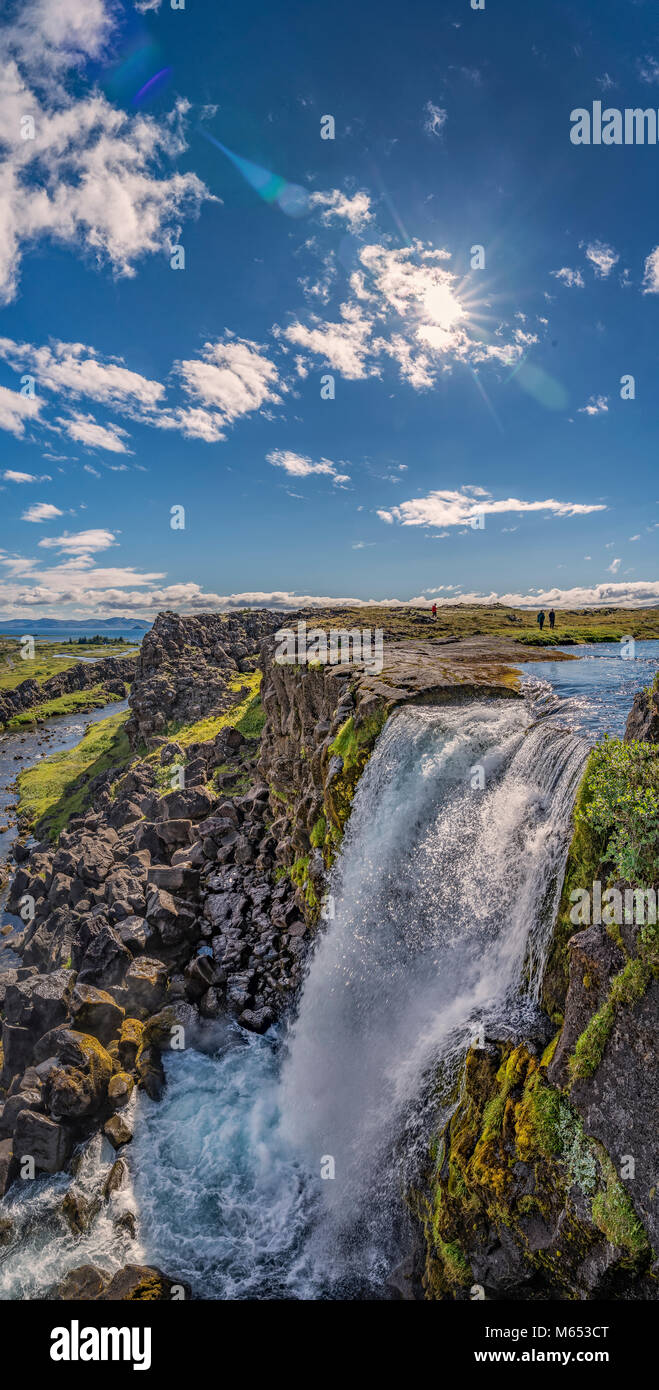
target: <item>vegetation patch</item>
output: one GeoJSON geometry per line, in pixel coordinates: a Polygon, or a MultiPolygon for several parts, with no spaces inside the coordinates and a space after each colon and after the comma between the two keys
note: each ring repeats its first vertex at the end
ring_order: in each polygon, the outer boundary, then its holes
{"type": "Polygon", "coordinates": [[[18,777],[19,813],[38,834],[55,840],[71,816],[84,810],[88,805],[88,784],[95,777],[111,768],[118,768],[130,762],[131,753],[124,727],[128,711],[122,711],[90,726],[81,740],[74,748],[54,753],[23,772],[18,777]]]}
{"type": "Polygon", "coordinates": [[[574,1052],[569,1061],[569,1071],[572,1081],[593,1076],[601,1062],[607,1042],[613,1028],[618,1008],[631,1005],[644,995],[654,974],[652,964],[641,955],[628,961],[623,969],[613,979],[608,997],[600,1008],[592,1017],[576,1043],[574,1052]]]}
{"type": "Polygon", "coordinates": [[[221,714],[208,716],[190,725],[172,724],[167,733],[184,747],[196,743],[207,742],[215,738],[222,729],[228,726],[236,727],[247,739],[259,739],[265,720],[265,715],[262,708],[259,693],[261,681],[261,671],[257,670],[249,673],[237,674],[231,681],[228,688],[235,693],[246,687],[247,692],[237,703],[221,714]]]}
{"type": "Polygon", "coordinates": [[[342,767],[326,780],[325,801],[329,821],[337,835],[327,832],[325,839],[325,860],[328,867],[335,852],[338,838],[339,843],[352,806],[352,802],[357,784],[388,715],[387,707],[383,704],[357,724],[351,715],[340,728],[328,751],[328,759],[337,758],[341,760],[342,767]]]}
{"type": "Polygon", "coordinates": [[[79,712],[87,712],[117,702],[119,698],[116,694],[109,694],[103,684],[80,691],[71,692],[33,707],[14,716],[8,721],[7,728],[11,730],[32,726],[49,718],[79,712]]]}

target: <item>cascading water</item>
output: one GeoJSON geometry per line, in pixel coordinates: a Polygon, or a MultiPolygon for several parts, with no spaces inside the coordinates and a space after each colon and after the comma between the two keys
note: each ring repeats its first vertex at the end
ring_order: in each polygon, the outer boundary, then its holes
{"type": "MultiPolygon", "coordinates": [[[[402,1191],[426,1149],[430,1125],[439,1105],[435,1081],[440,1070],[454,1074],[468,1042],[481,1031],[523,1030],[533,1017],[543,954],[556,907],[573,801],[588,743],[546,716],[536,722],[527,702],[495,700],[452,707],[403,709],[391,718],[362,777],[332,886],[335,909],[312,958],[295,1019],[288,1032],[257,1038],[232,1025],[212,1054],[191,1051],[167,1061],[167,1094],[158,1106],[142,1098],[130,1158],[140,1233],[127,1258],[150,1262],[191,1283],[195,1296],[221,1299],[386,1297],[386,1276],[397,1258],[402,1191]]],[[[86,1239],[84,1258],[111,1269],[127,1260],[124,1231],[118,1244],[109,1221],[86,1239]]],[[[60,1272],[81,1260],[80,1252],[62,1251],[60,1272]]]]}

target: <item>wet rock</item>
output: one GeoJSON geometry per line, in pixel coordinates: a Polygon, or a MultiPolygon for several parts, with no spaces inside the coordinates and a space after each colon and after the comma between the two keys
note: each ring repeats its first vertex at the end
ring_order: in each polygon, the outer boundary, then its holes
{"type": "Polygon", "coordinates": [[[87,1264],[72,1270],[48,1292],[47,1298],[52,1301],[92,1301],[98,1298],[110,1282],[110,1277],[101,1270],[91,1264],[87,1264]]]}
{"type": "Polygon", "coordinates": [[[247,1009],[242,1012],[238,1019],[239,1024],[244,1028],[258,1034],[264,1034],[274,1022],[274,1016],[270,1009],[263,1007],[259,1009],[247,1009]]]}
{"type": "Polygon", "coordinates": [[[89,1229],[101,1208],[102,1203],[100,1197],[88,1197],[77,1188],[73,1186],[66,1194],[60,1206],[60,1211],[71,1231],[75,1235],[81,1235],[89,1229]]]}
{"type": "Polygon", "coordinates": [[[171,1301],[180,1289],[186,1296],[190,1293],[188,1286],[179,1281],[170,1278],[157,1268],[137,1265],[127,1265],[113,1276],[110,1282],[99,1296],[101,1301],[171,1301]]]}
{"type": "Polygon", "coordinates": [[[27,1110],[23,1110],[18,1117],[14,1137],[14,1155],[19,1165],[24,1157],[31,1157],[37,1170],[52,1174],[61,1171],[65,1166],[69,1156],[71,1147],[71,1139],[64,1126],[50,1117],[27,1110]]]}
{"type": "Polygon", "coordinates": [[[122,1188],[126,1183],[128,1179],[129,1173],[128,1165],[124,1159],[118,1157],[113,1164],[103,1186],[103,1196],[107,1199],[122,1188]]]}
{"type": "Polygon", "coordinates": [[[154,1100],[160,1100],[165,1089],[165,1079],[164,1070],[158,1048],[146,1046],[139,1050],[136,1060],[136,1068],[140,1082],[149,1097],[154,1100]]]}
{"type": "Polygon", "coordinates": [[[108,1101],[114,1112],[121,1109],[129,1102],[134,1088],[133,1077],[127,1072],[123,1071],[113,1074],[108,1086],[108,1101]]]}
{"type": "Polygon", "coordinates": [[[131,1141],[133,1136],[133,1131],[131,1126],[128,1122],[125,1117],[118,1114],[113,1114],[106,1122],[103,1129],[104,1133],[116,1150],[131,1141]]]}

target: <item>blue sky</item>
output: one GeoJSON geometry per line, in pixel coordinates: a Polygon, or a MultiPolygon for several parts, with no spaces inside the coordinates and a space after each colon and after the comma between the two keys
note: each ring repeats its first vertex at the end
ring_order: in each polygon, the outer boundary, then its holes
{"type": "Polygon", "coordinates": [[[523,0],[429,3],[199,3],[24,0],[6,7],[0,31],[0,188],[1,616],[150,616],[165,606],[188,612],[239,604],[349,598],[427,602],[482,596],[570,604],[656,602],[659,242],[656,146],[574,146],[569,115],[577,107],[659,107],[659,21],[650,0],[598,0],[538,7],[523,0]],[[635,399],[620,399],[624,375],[634,377],[635,399]],[[171,528],[171,507],[184,507],[184,527],[171,528]],[[333,399],[321,399],[322,379],[333,377],[333,399]],[[334,139],[320,138],[326,116],[334,119],[334,139]],[[484,247],[484,267],[470,265],[476,246],[484,247]]]}

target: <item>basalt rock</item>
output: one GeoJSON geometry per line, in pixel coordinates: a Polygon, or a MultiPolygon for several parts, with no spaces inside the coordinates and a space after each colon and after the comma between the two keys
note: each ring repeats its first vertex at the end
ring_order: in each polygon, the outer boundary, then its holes
{"type": "Polygon", "coordinates": [[[240,672],[254,669],[260,644],[265,635],[276,630],[280,620],[276,614],[260,610],[228,615],[208,614],[186,617],[170,612],[160,613],[142,643],[129,701],[131,712],[126,728],[132,748],[166,733],[173,723],[190,724],[202,719],[208,712],[220,713],[236,703],[236,693],[230,687],[240,672]]]}

